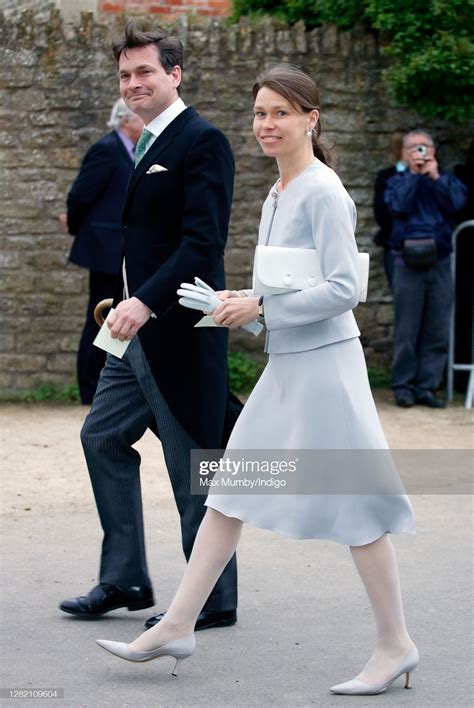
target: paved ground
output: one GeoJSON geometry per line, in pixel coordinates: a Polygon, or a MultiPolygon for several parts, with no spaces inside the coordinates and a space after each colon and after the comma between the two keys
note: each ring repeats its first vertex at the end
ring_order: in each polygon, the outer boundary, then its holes
{"type": "MultiPolygon", "coordinates": [[[[409,628],[422,656],[420,668],[413,676],[413,689],[405,692],[400,681],[385,695],[377,697],[339,697],[330,695],[328,686],[356,675],[370,652],[374,634],[368,603],[346,548],[326,541],[291,541],[266,531],[246,527],[239,552],[240,618],[237,627],[198,633],[198,653],[184,664],[178,679],[169,675],[173,663],[169,658],[138,666],[114,659],[94,645],[97,637],[127,640],[139,632],[150,611],[130,613],[123,609],[96,621],[79,621],[56,610],[59,600],[87,591],[95,583],[101,535],[79,443],[79,431],[86,409],[79,406],[13,405],[0,405],[2,460],[2,574],[1,613],[2,645],[0,689],[64,688],[64,699],[3,699],[4,705],[151,707],[239,707],[289,708],[295,706],[415,706],[425,708],[470,707],[474,702],[472,687],[473,634],[472,497],[465,494],[416,494],[411,497],[417,520],[417,535],[394,537],[400,565],[409,628]]],[[[177,520],[159,444],[150,434],[137,445],[143,458],[142,478],[149,562],[156,585],[157,609],[165,608],[183,571],[177,520]]],[[[395,448],[473,448],[473,417],[459,402],[443,411],[396,409],[385,392],[378,392],[376,401],[389,442],[395,448]]]]}

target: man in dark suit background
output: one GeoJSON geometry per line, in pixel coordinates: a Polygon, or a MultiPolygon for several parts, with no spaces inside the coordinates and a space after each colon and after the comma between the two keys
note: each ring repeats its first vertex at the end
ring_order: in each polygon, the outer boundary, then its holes
{"type": "Polygon", "coordinates": [[[92,345],[99,329],[93,317],[94,308],[100,300],[111,297],[115,293],[122,254],[122,231],[120,218],[127,185],[133,166],[135,146],[143,128],[143,120],[128,108],[122,98],[113,105],[108,125],[112,130],[89,148],[82,162],[80,170],[67,196],[67,214],[61,214],[59,218],[71,235],[75,236],[69,259],[74,264],[89,269],[89,297],[86,319],[80,341],[77,360],[77,371],[79,390],[82,403],[91,404],[95,393],[100,373],[105,363],[106,352],[92,345]]]}
{"type": "MultiPolygon", "coordinates": [[[[149,607],[155,602],[146,564],[139,473],[139,456],[132,446],[150,426],[159,434],[181,521],[183,551],[188,559],[204,510],[204,497],[190,495],[190,451],[194,448],[218,448],[225,443],[225,420],[228,407],[227,330],[219,328],[193,328],[202,315],[179,306],[176,292],[182,282],[192,282],[197,275],[218,291],[225,288],[223,256],[230,215],[235,167],[230,146],[224,135],[179,98],[183,60],[182,42],[162,30],[141,32],[133,21],[128,23],[123,41],[113,47],[119,69],[121,96],[144,121],[146,127],[137,143],[135,167],[129,183],[122,218],[124,244],[122,278],[108,323],[113,337],[131,341],[122,359],[109,355],[101,376],[93,405],[84,425],[81,436],[104,534],[99,584],[87,595],[62,602],[61,610],[80,616],[95,616],[123,606],[131,610],[149,607]]],[[[236,623],[236,562],[234,557],[225,569],[197,622],[196,630],[236,623]]],[[[160,616],[149,619],[148,626],[159,620],[160,616]]]]}

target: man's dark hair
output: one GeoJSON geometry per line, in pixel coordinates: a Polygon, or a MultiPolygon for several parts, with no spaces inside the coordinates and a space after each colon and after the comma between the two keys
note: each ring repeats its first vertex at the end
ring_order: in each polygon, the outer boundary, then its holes
{"type": "Polygon", "coordinates": [[[113,45],[113,51],[115,58],[118,62],[122,53],[128,49],[141,47],[145,47],[151,44],[155,45],[161,65],[167,74],[171,73],[173,67],[178,66],[183,70],[183,43],[175,36],[171,35],[165,30],[161,28],[155,28],[151,30],[147,30],[141,29],[135,21],[129,21],[125,28],[123,39],[113,45]]]}

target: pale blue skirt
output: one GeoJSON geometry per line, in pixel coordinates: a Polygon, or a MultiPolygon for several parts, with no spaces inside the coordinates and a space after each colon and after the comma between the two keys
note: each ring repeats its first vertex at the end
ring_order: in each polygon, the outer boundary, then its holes
{"type": "MultiPolygon", "coordinates": [[[[358,337],[307,351],[284,354],[271,354],[267,365],[238,419],[228,444],[228,450],[387,450],[388,446],[375,406],[369,384],[363,351],[358,337]]],[[[207,505],[230,517],[295,538],[322,538],[353,546],[365,545],[378,539],[385,533],[415,533],[412,507],[406,494],[303,494],[211,493],[206,499],[207,505]]]]}

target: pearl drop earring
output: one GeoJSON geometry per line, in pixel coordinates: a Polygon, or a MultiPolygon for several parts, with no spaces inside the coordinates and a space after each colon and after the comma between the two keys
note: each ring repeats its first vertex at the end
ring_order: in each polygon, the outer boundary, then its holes
{"type": "Polygon", "coordinates": [[[313,132],[314,131],[310,128],[309,128],[306,133],[308,137],[311,137],[313,132]]]}

